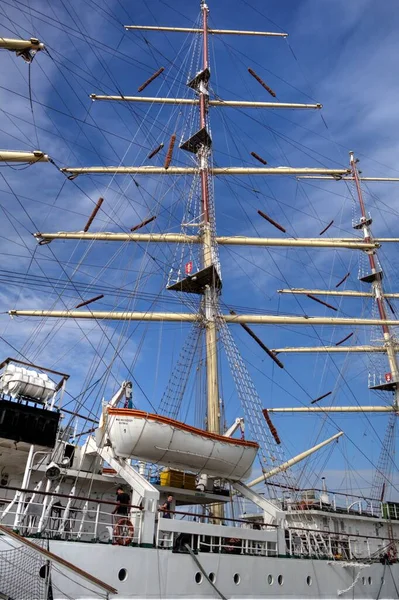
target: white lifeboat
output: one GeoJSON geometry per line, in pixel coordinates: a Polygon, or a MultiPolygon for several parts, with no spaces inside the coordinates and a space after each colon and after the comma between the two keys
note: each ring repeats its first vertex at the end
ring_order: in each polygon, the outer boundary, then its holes
{"type": "Polygon", "coordinates": [[[24,397],[29,398],[35,401],[44,403],[50,400],[54,396],[55,392],[56,384],[50,380],[47,374],[39,373],[31,369],[20,367],[10,363],[0,376],[0,391],[14,398],[24,397]]]}
{"type": "Polygon", "coordinates": [[[134,458],[179,469],[189,470],[227,479],[242,480],[249,477],[258,449],[258,443],[236,439],[208,432],[169,418],[139,410],[107,407],[98,434],[102,438],[105,432],[117,456],[128,458],[134,458]]]}

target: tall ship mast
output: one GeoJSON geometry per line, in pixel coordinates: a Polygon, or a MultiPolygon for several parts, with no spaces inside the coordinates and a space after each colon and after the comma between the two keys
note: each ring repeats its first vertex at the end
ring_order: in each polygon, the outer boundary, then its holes
{"type": "MultiPolygon", "coordinates": [[[[213,110],[222,113],[221,122],[227,132],[225,110],[318,113],[323,106],[316,102],[281,102],[262,76],[262,65],[246,68],[251,82],[274,100],[224,99],[214,90],[211,39],[250,39],[259,44],[288,37],[284,32],[213,28],[208,4],[201,0],[199,16],[193,26],[125,25],[125,36],[135,35],[151,54],[169,63],[169,68],[159,66],[138,88],[137,95],[126,95],[106,63],[100,61],[113,88],[111,94],[90,92],[91,107],[77,123],[78,136],[61,156],[38,143],[46,125],[37,115],[33,70],[41,59],[60,60],[56,47],[40,37],[0,37],[0,48],[28,63],[28,99],[38,148],[33,150],[0,150],[4,184],[28,220],[37,246],[33,252],[21,233],[25,225],[5,207],[4,213],[31,256],[26,272],[7,271],[7,281],[19,289],[14,307],[6,306],[3,314],[12,320],[10,332],[25,323],[29,332],[24,345],[2,336],[6,354],[0,365],[0,484],[3,494],[0,510],[0,596],[6,598],[135,598],[218,597],[269,598],[396,597],[398,582],[399,504],[396,500],[395,444],[399,377],[397,354],[395,292],[386,293],[378,249],[399,239],[373,237],[363,186],[371,181],[399,181],[396,177],[370,177],[359,171],[354,152],[349,153],[349,166],[290,166],[270,166],[259,148],[252,149],[244,165],[221,164],[220,127],[210,119],[213,110]],[[239,191],[262,195],[254,186],[269,178],[347,190],[354,206],[351,237],[328,237],[335,220],[324,223],[317,237],[299,237],[293,225],[289,231],[262,202],[256,216],[280,236],[262,237],[240,227],[241,235],[220,235],[219,181],[239,181],[239,191]],[[323,273],[310,251],[336,250],[338,258],[359,251],[361,291],[342,289],[351,272],[341,277],[332,290],[291,287],[278,261],[274,263],[279,280],[287,283],[279,298],[295,297],[297,309],[286,311],[251,307],[250,274],[255,251],[270,259],[276,248],[284,249],[297,263],[297,280],[309,281],[308,272],[323,273]],[[340,451],[348,463],[345,479],[357,476],[345,440],[358,450],[357,440],[340,415],[362,416],[381,443],[367,494],[358,489],[332,490],[327,463],[340,451]],[[52,199],[48,215],[30,214],[10,172],[28,168],[53,173],[62,186],[52,199]],[[359,402],[345,373],[350,363],[339,363],[340,354],[369,354],[369,389],[377,394],[381,403],[359,402]],[[117,140],[127,142],[122,159],[109,141],[107,119],[96,121],[93,114],[109,107],[126,109],[137,125],[137,131],[119,130],[117,140]],[[313,393],[285,354],[320,355],[313,368],[323,370],[322,383],[333,387],[313,393]],[[245,357],[246,346],[271,368],[271,382],[287,395],[275,402],[272,392],[257,392],[253,366],[245,357]],[[82,216],[78,203],[85,202],[85,227],[74,230],[65,220],[59,232],[54,215],[66,189],[80,197],[65,209],[82,216]],[[353,332],[333,344],[326,342],[330,329],[342,326],[380,333],[369,344],[347,343],[353,332]],[[314,346],[280,346],[281,332],[300,325],[319,341],[314,346]],[[350,316],[329,297],[371,298],[376,305],[370,318],[365,307],[350,316]],[[152,41],[152,35],[185,36],[188,40],[171,60],[152,41]],[[238,305],[230,282],[241,264],[232,252],[227,262],[222,255],[234,249],[246,253],[247,267],[238,305]],[[298,388],[308,396],[301,406],[282,406],[298,388]],[[303,295],[324,313],[309,317],[301,303],[303,295]],[[388,423],[381,439],[370,417],[379,414],[388,423]],[[98,150],[99,139],[118,160],[114,167],[98,150]],[[91,153],[100,157],[98,166],[80,166],[91,153]],[[75,166],[69,164],[77,145],[85,150],[75,166]],[[161,82],[159,94],[144,96],[142,91],[161,82]],[[304,420],[320,417],[318,432],[304,420]],[[237,342],[236,330],[242,334],[244,356],[237,342]],[[100,189],[96,175],[105,175],[106,185],[100,189]],[[299,422],[306,433],[306,446],[299,436],[299,422]],[[323,356],[328,354],[333,368],[329,371],[323,356]],[[91,139],[85,130],[88,124],[95,130],[91,139]],[[335,402],[341,395],[356,402],[335,402]],[[137,167],[129,162],[136,151],[137,167]],[[155,331],[160,333],[155,353],[155,331]]],[[[75,27],[60,23],[72,41],[77,35],[99,59],[97,38],[86,35],[72,13],[63,6],[75,27]]],[[[111,91],[92,75],[85,56],[80,64],[68,65],[70,76],[111,91]]],[[[104,43],[104,49],[131,62],[131,56],[104,43]]],[[[52,133],[63,139],[59,122],[51,119],[52,133]]],[[[231,143],[241,157],[236,126],[231,143]]],[[[48,15],[30,8],[30,15],[41,16],[48,27],[48,15]]],[[[110,8],[103,16],[120,24],[110,8]]],[[[228,195],[239,201],[235,187],[229,186],[228,195]]]]}

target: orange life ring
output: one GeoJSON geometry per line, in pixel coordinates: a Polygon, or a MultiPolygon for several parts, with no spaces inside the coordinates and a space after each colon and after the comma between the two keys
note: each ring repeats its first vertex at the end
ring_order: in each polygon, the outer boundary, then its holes
{"type": "Polygon", "coordinates": [[[131,522],[128,518],[124,517],[119,520],[114,527],[113,532],[113,540],[115,544],[120,545],[127,546],[132,542],[134,534],[134,528],[131,522]]]}

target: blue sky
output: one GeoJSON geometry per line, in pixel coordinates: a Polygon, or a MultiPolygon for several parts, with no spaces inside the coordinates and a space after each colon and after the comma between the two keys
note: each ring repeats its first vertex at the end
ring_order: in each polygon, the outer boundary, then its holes
{"type": "MultiPolygon", "coordinates": [[[[289,39],[234,37],[211,38],[211,89],[223,99],[271,100],[247,71],[250,66],[275,90],[280,102],[322,102],[324,111],[248,111],[215,108],[211,115],[215,165],[256,165],[249,153],[255,150],[272,165],[347,167],[349,149],[357,152],[364,175],[397,176],[398,84],[396,69],[398,14],[394,3],[289,1],[270,2],[226,0],[210,3],[212,27],[288,31],[289,39]]],[[[76,282],[87,287],[79,294],[69,285],[61,301],[51,288],[3,285],[0,294],[0,334],[30,359],[73,375],[68,391],[74,396],[103,376],[85,397],[86,410],[98,410],[102,396],[108,397],[130,369],[136,379],[135,400],[141,409],[157,407],[188,330],[184,325],[116,325],[111,323],[12,321],[3,313],[11,308],[72,307],[104,285],[155,295],[166,286],[169,271],[176,263],[176,248],[150,248],[152,259],[144,256],[143,247],[58,242],[38,249],[31,235],[35,231],[81,230],[99,196],[105,196],[104,209],[91,229],[125,231],[150,214],[159,217],[146,231],[179,231],[188,192],[184,181],[137,177],[138,188],[130,177],[81,177],[71,183],[49,163],[22,170],[2,168],[0,186],[3,228],[0,240],[3,270],[76,282]],[[118,347],[120,351],[106,377],[104,373],[118,347]]],[[[166,70],[143,94],[166,96],[188,94],[185,82],[191,65],[192,35],[124,32],[123,24],[191,26],[199,17],[198,2],[125,1],[93,2],[31,0],[26,2],[3,1],[0,14],[3,36],[37,36],[46,43],[50,55],[38,54],[31,68],[32,113],[29,97],[28,66],[6,51],[0,55],[1,148],[13,149],[42,149],[60,166],[144,164],[149,151],[176,131],[179,139],[189,131],[189,113],[178,109],[90,102],[90,92],[135,95],[138,86],[162,65],[166,70]]],[[[281,235],[257,215],[257,208],[267,212],[294,236],[315,236],[334,218],[331,236],[351,236],[352,200],[344,184],[253,177],[215,180],[216,221],[219,234],[281,235]]],[[[277,295],[276,290],[285,287],[333,287],[349,271],[347,289],[358,289],[359,256],[351,251],[220,249],[224,304],[249,311],[295,314],[327,315],[331,312],[310,300],[277,295]]],[[[322,356],[284,356],[286,372],[279,371],[240,329],[233,333],[265,406],[293,406],[332,390],[334,404],[387,402],[388,398],[377,398],[367,390],[368,357],[337,355],[333,361],[322,356]]],[[[288,457],[343,428],[348,437],[335,448],[326,466],[336,486],[367,488],[372,463],[377,463],[386,417],[334,418],[274,417],[288,457]],[[353,476],[347,464],[356,464],[363,475],[353,476]]],[[[374,219],[374,235],[395,236],[399,206],[395,184],[369,185],[364,194],[374,219]]],[[[257,327],[253,327],[269,347],[334,343],[352,330],[257,327]]],[[[95,308],[148,310],[149,298],[128,299],[109,290],[95,308]]],[[[224,360],[221,356],[226,417],[229,422],[241,412],[224,360]]],[[[381,248],[387,290],[395,291],[397,260],[393,247],[381,248]]],[[[190,380],[188,416],[201,425],[203,407],[202,392],[190,380]]],[[[337,302],[342,316],[372,316],[371,302],[337,302]]],[[[171,292],[163,292],[154,309],[180,309],[170,301],[171,292]]],[[[318,473],[330,451],[321,454],[309,472],[318,473]]],[[[182,151],[175,151],[173,164],[189,164],[182,151]]],[[[356,343],[368,342],[371,332],[359,331],[356,343]]],[[[2,356],[15,354],[2,342],[2,356]]],[[[153,161],[161,166],[164,154],[153,161]]]]}

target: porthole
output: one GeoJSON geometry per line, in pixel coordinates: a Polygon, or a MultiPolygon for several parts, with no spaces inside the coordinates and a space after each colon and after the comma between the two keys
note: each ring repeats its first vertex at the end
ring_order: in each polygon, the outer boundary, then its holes
{"type": "Polygon", "coordinates": [[[366,583],[366,578],[364,577],[362,577],[362,584],[365,585],[366,583]]]}
{"type": "Polygon", "coordinates": [[[279,585],[283,585],[283,577],[284,576],[280,575],[278,577],[278,583],[279,585]]]}
{"type": "Polygon", "coordinates": [[[311,586],[312,584],[312,580],[311,576],[307,576],[307,577],[306,581],[308,586],[311,586]]]}
{"type": "Polygon", "coordinates": [[[123,582],[124,581],[126,581],[128,574],[126,569],[124,568],[123,568],[119,570],[118,575],[118,579],[123,582]]]}
{"type": "Polygon", "coordinates": [[[372,585],[372,578],[370,577],[368,577],[368,584],[371,585],[372,585]]]}
{"type": "Polygon", "coordinates": [[[195,581],[197,584],[201,584],[203,580],[203,577],[201,572],[196,572],[195,577],[195,581]]]}
{"type": "Polygon", "coordinates": [[[215,573],[212,572],[208,574],[210,575],[208,576],[211,583],[214,583],[216,579],[215,573]]]}
{"type": "Polygon", "coordinates": [[[267,580],[269,585],[272,585],[274,580],[273,581],[273,576],[270,574],[269,573],[267,580]]]}
{"type": "Polygon", "coordinates": [[[385,582],[385,581],[384,577],[381,577],[381,584],[382,586],[385,582]]]}
{"type": "Polygon", "coordinates": [[[239,585],[240,583],[240,575],[237,573],[235,573],[233,577],[233,582],[234,580],[235,585],[239,585]]]}
{"type": "Polygon", "coordinates": [[[44,565],[40,568],[39,573],[40,578],[42,578],[44,579],[48,577],[49,571],[49,565],[45,564],[47,565],[44,565]]]}

